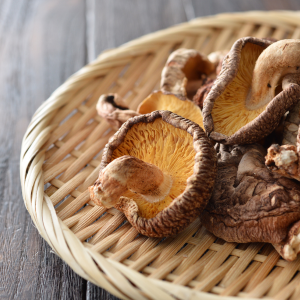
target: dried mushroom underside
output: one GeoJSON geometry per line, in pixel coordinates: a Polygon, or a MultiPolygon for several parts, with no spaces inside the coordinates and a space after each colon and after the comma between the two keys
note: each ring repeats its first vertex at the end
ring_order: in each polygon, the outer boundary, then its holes
{"type": "Polygon", "coordinates": [[[97,111],[99,115],[107,120],[113,128],[117,130],[125,122],[132,117],[142,114],[150,113],[156,110],[169,110],[195,122],[203,128],[203,119],[201,111],[203,100],[207,94],[207,89],[203,92],[198,92],[197,98],[194,102],[190,101],[196,93],[200,86],[203,89],[210,87],[216,76],[216,70],[219,70],[220,62],[226,53],[220,51],[209,54],[209,58],[192,49],[178,49],[170,55],[161,75],[161,91],[154,92],[147,97],[140,105],[136,111],[131,110],[127,107],[126,103],[121,97],[116,94],[112,94],[102,95],[99,99],[97,106],[97,111]]]}
{"type": "Polygon", "coordinates": [[[113,99],[118,99],[118,102],[125,103],[117,94],[102,95],[99,100],[97,106],[98,110],[98,114],[106,119],[115,130],[118,130],[121,126],[121,125],[127,121],[132,117],[150,113],[157,110],[167,110],[179,115],[192,121],[198,124],[202,128],[204,128],[203,121],[202,113],[199,107],[193,102],[187,99],[183,100],[179,99],[176,95],[172,94],[166,94],[160,91],[156,91],[151,94],[145,99],[141,102],[136,111],[129,110],[129,108],[116,105],[113,99]]]}
{"type": "Polygon", "coordinates": [[[205,130],[209,136],[216,141],[226,144],[249,144],[260,140],[271,133],[278,125],[284,114],[298,101],[300,93],[300,88],[298,84],[292,84],[282,85],[282,79],[288,74],[300,73],[300,40],[283,40],[273,43],[268,40],[248,37],[237,40],[229,53],[224,59],[221,72],[214,83],[204,102],[203,114],[205,130]]]}
{"type": "Polygon", "coordinates": [[[247,243],[250,242],[267,242],[272,243],[281,255],[288,260],[294,260],[297,255],[300,243],[296,244],[294,239],[292,239],[298,227],[297,223],[300,218],[300,184],[294,181],[271,172],[265,167],[264,163],[265,149],[261,146],[256,144],[245,146],[221,146],[218,156],[218,173],[213,193],[211,198],[207,206],[200,217],[204,226],[215,235],[229,242],[247,243]]]}
{"type": "Polygon", "coordinates": [[[162,237],[175,235],[191,223],[205,207],[211,195],[216,174],[216,154],[203,130],[196,124],[168,111],[156,111],[151,113],[132,118],[124,124],[105,147],[98,179],[90,189],[91,198],[96,204],[108,207],[114,206],[125,214],[129,222],[142,234],[152,237],[162,237]]]}

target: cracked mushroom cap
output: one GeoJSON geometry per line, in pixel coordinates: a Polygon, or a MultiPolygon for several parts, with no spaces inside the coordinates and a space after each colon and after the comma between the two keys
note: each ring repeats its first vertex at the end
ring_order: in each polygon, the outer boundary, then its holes
{"type": "Polygon", "coordinates": [[[229,242],[247,243],[250,242],[268,242],[276,245],[277,250],[279,247],[289,247],[290,254],[279,252],[286,260],[292,260],[296,258],[297,253],[291,254],[291,247],[285,245],[289,244],[290,228],[300,220],[300,184],[294,181],[273,173],[268,170],[264,164],[265,149],[261,146],[256,144],[245,146],[227,146],[221,145],[218,157],[218,172],[214,190],[211,198],[207,206],[201,215],[202,224],[215,235],[229,242]]]}
{"type": "Polygon", "coordinates": [[[141,233],[150,237],[162,237],[175,235],[191,223],[205,207],[211,195],[216,174],[216,154],[203,130],[196,124],[168,111],[156,111],[149,114],[135,117],[126,122],[114,136],[105,147],[98,180],[90,188],[91,199],[97,204],[117,208],[125,214],[129,222],[141,233]]]}
{"type": "Polygon", "coordinates": [[[204,102],[203,114],[205,129],[209,136],[216,141],[226,144],[249,144],[258,141],[272,132],[278,125],[282,117],[288,110],[293,105],[298,101],[300,94],[300,88],[297,84],[287,85],[287,88],[282,90],[281,85],[283,77],[288,74],[300,73],[300,40],[283,40],[273,43],[268,40],[249,37],[240,39],[235,43],[227,56],[223,61],[222,70],[215,82],[204,102]]]}
{"type": "Polygon", "coordinates": [[[214,74],[218,64],[217,62],[221,55],[220,53],[211,56],[212,60],[211,62],[207,57],[196,50],[180,48],[171,53],[162,72],[161,79],[161,90],[166,93],[171,93],[182,99],[190,98],[191,99],[198,89],[198,88],[202,86],[204,79],[211,74],[215,77],[214,74]]]}

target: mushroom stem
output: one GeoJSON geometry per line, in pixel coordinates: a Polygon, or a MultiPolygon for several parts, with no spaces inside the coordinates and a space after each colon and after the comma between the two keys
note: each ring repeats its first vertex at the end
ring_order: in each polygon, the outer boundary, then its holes
{"type": "Polygon", "coordinates": [[[113,207],[118,202],[120,197],[128,190],[141,195],[147,201],[151,203],[160,201],[168,195],[171,189],[173,180],[170,175],[164,173],[155,165],[145,162],[135,157],[125,155],[114,160],[103,169],[99,177],[101,183],[100,187],[95,186],[94,191],[95,195],[105,207],[113,207]]]}
{"type": "Polygon", "coordinates": [[[280,85],[280,79],[287,74],[300,73],[300,45],[298,40],[283,40],[275,43],[270,46],[263,51],[257,60],[253,72],[252,85],[252,89],[246,100],[246,107],[250,110],[254,110],[263,107],[275,97],[275,91],[277,86],[280,85]]]}

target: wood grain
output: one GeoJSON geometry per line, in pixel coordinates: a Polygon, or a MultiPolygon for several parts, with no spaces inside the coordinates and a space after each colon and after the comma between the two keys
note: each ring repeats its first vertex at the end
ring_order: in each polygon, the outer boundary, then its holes
{"type": "Polygon", "coordinates": [[[85,294],[86,282],[77,275],[53,253],[44,240],[40,238],[26,210],[22,199],[19,175],[19,160],[22,137],[34,112],[49,95],[56,88],[74,72],[85,64],[85,2],[80,0],[56,1],[6,1],[1,1],[1,15],[0,36],[1,40],[0,59],[0,92],[1,96],[0,107],[0,138],[1,142],[0,153],[0,193],[1,197],[0,208],[1,213],[0,224],[0,237],[1,279],[0,299],[82,299],[85,294]]]}
{"type": "Polygon", "coordinates": [[[283,9],[300,10],[299,0],[163,0],[156,0],[25,0],[21,1],[1,0],[0,6],[0,158],[0,298],[7,299],[118,299],[105,291],[79,277],[58,257],[53,253],[48,245],[38,234],[23,203],[19,179],[19,156],[22,137],[33,114],[45,99],[73,73],[92,60],[103,50],[115,47],[145,34],[189,20],[195,17],[235,11],[283,9]]]}

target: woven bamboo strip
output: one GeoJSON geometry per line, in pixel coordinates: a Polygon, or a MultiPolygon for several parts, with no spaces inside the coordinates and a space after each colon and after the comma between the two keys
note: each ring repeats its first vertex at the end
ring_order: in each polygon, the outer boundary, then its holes
{"type": "MultiPolygon", "coordinates": [[[[121,213],[118,211],[104,227],[100,229],[97,233],[90,241],[91,244],[95,244],[100,241],[111,233],[126,220],[125,216],[121,213]]],[[[92,209],[96,212],[95,216],[98,215],[99,215],[103,208],[99,209],[99,207],[94,207],[94,209],[92,209]]],[[[90,224],[89,221],[88,224],[90,224]]]]}
{"type": "Polygon", "coordinates": [[[178,277],[172,282],[175,284],[185,285],[198,275],[203,269],[208,262],[212,260],[210,259],[214,259],[215,255],[216,255],[214,251],[209,251],[194,264],[189,268],[187,269],[182,273],[178,275],[178,277]]]}
{"type": "Polygon", "coordinates": [[[87,206],[85,207],[81,210],[81,211],[69,218],[65,220],[64,221],[65,225],[69,227],[70,228],[74,226],[80,219],[82,216],[89,212],[92,208],[91,206],[87,206]]]}
{"type": "Polygon", "coordinates": [[[289,298],[295,290],[296,287],[299,286],[300,282],[300,273],[298,273],[296,277],[286,286],[273,298],[279,300],[284,300],[289,298]]]}
{"type": "Polygon", "coordinates": [[[253,259],[254,257],[264,244],[250,244],[244,252],[243,254],[235,265],[226,275],[223,279],[221,283],[221,286],[226,287],[232,283],[243,271],[253,259]]]}
{"type": "Polygon", "coordinates": [[[254,275],[249,281],[246,287],[245,288],[245,292],[249,292],[255,288],[270,272],[276,264],[278,261],[280,257],[278,253],[275,249],[272,249],[271,253],[269,254],[268,255],[266,259],[261,265],[257,271],[254,275]]]}
{"type": "Polygon", "coordinates": [[[247,283],[259,267],[259,263],[258,262],[254,262],[238,277],[219,295],[225,296],[229,296],[232,295],[232,296],[236,295],[239,291],[243,289],[243,288],[247,283]]]}
{"type": "Polygon", "coordinates": [[[214,257],[214,259],[209,262],[208,263],[203,270],[204,271],[198,275],[197,280],[201,281],[202,279],[206,277],[211,273],[221,266],[236,246],[238,244],[234,243],[225,243],[222,247],[216,254],[214,257]]]}
{"type": "Polygon", "coordinates": [[[247,294],[251,297],[255,298],[259,298],[265,295],[271,287],[275,279],[281,277],[280,275],[281,275],[283,269],[281,268],[275,268],[277,269],[273,270],[271,274],[267,277],[259,284],[249,293],[247,294]]]}
{"type": "Polygon", "coordinates": [[[93,130],[96,127],[93,124],[89,125],[80,131],[74,136],[60,147],[47,161],[44,166],[44,171],[45,171],[52,167],[66,156],[66,153],[68,153],[73,150],[76,146],[89,136],[89,135],[93,130]]]}
{"type": "Polygon", "coordinates": [[[238,260],[238,258],[236,257],[230,257],[224,264],[214,271],[208,275],[205,279],[195,286],[195,289],[203,291],[208,291],[220,281],[224,276],[232,267],[238,260]]]}
{"type": "Polygon", "coordinates": [[[146,238],[147,237],[141,236],[129,244],[128,244],[122,249],[113,254],[110,258],[116,261],[121,261],[128,257],[133,253],[145,242],[146,238]]]}
{"type": "MultiPolygon", "coordinates": [[[[94,251],[101,253],[108,249],[109,248],[113,245],[117,243],[119,239],[123,236],[130,230],[130,225],[128,224],[126,224],[119,228],[110,235],[106,237],[94,246],[91,244],[88,245],[92,248],[93,248],[94,251]]],[[[111,250],[110,253],[112,252],[111,250]]]]}
{"type": "Polygon", "coordinates": [[[175,239],[167,246],[165,248],[157,259],[153,261],[152,267],[156,267],[163,263],[171,257],[177,253],[177,252],[188,240],[197,230],[199,226],[200,221],[198,219],[178,235],[180,235],[180,239],[175,239]]]}
{"type": "Polygon", "coordinates": [[[212,234],[208,233],[200,240],[202,240],[201,244],[196,245],[198,246],[193,247],[193,249],[189,254],[188,258],[185,259],[179,267],[174,270],[173,274],[182,274],[182,273],[196,262],[198,261],[198,260],[204,253],[215,240],[216,238],[212,234]]]}
{"type": "Polygon", "coordinates": [[[137,230],[135,228],[131,227],[118,241],[110,250],[110,252],[114,253],[120,250],[127,244],[131,242],[138,234],[137,230]]]}
{"type": "Polygon", "coordinates": [[[89,225],[93,222],[99,217],[106,211],[106,208],[97,206],[95,206],[82,218],[79,221],[72,229],[73,232],[76,233],[83,229],[84,228],[89,225]]]}
{"type": "Polygon", "coordinates": [[[105,223],[110,220],[110,216],[111,215],[107,214],[89,226],[82,229],[82,230],[77,232],[76,235],[79,239],[79,240],[84,241],[89,238],[96,233],[99,229],[100,228],[102,228],[105,223]]]}
{"type": "MultiPolygon", "coordinates": [[[[137,252],[132,255],[131,260],[136,261],[139,257],[143,256],[154,248],[160,241],[160,239],[158,238],[148,238],[146,242],[139,248],[137,252]]],[[[162,243],[166,244],[170,242],[170,239],[168,239],[162,243]]]]}
{"type": "Polygon", "coordinates": [[[271,290],[268,292],[268,296],[273,297],[292,279],[296,272],[299,268],[300,264],[300,256],[294,261],[289,263],[289,266],[283,269],[280,275],[280,277],[277,277],[274,281],[271,290]]]}

